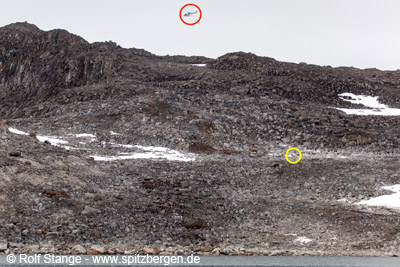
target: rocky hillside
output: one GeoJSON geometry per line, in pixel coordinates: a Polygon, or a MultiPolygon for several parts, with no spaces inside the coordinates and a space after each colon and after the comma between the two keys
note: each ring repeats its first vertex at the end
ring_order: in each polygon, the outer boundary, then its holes
{"type": "Polygon", "coordinates": [[[179,56],[157,56],[143,50],[122,48],[111,42],[90,44],[80,37],[63,30],[43,31],[28,23],[16,23],[0,28],[0,117],[1,121],[0,161],[0,251],[9,252],[107,253],[168,252],[209,254],[320,255],[398,255],[400,238],[399,214],[391,209],[373,208],[356,205],[358,201],[383,194],[379,187],[398,183],[400,120],[398,116],[366,116],[348,115],[336,108],[365,108],[342,99],[339,94],[346,93],[379,96],[379,101],[393,108],[400,108],[400,72],[288,63],[241,52],[227,54],[215,59],[179,56]],[[303,151],[303,159],[295,166],[285,161],[285,150],[294,146],[303,151]]]}
{"type": "MultiPolygon", "coordinates": [[[[317,139],[319,144],[338,147],[347,146],[346,135],[357,135],[360,131],[369,136],[374,145],[397,146],[398,141],[393,132],[386,127],[396,128],[398,121],[391,118],[356,118],[348,120],[332,107],[350,107],[350,103],[340,100],[338,94],[347,92],[375,96],[392,107],[400,107],[399,88],[400,72],[385,72],[373,69],[365,69],[320,67],[314,65],[286,63],[245,53],[231,53],[214,60],[201,57],[159,57],[142,50],[122,48],[111,42],[90,44],[81,38],[63,30],[41,31],[36,26],[25,23],[17,23],[2,28],[0,34],[1,41],[0,82],[1,113],[4,119],[15,118],[52,116],[67,106],[95,103],[99,100],[108,101],[131,100],[138,96],[151,97],[142,103],[136,102],[123,108],[119,106],[111,111],[102,110],[103,115],[115,115],[121,119],[132,114],[158,115],[163,118],[168,114],[172,115],[172,121],[162,120],[169,123],[184,115],[198,113],[198,108],[206,112],[197,116],[202,124],[212,124],[212,130],[221,132],[209,137],[203,134],[199,139],[208,139],[215,146],[222,146],[222,140],[236,135],[239,143],[256,143],[258,139],[280,141],[284,138],[291,138],[299,134],[299,143],[317,139]],[[191,65],[196,63],[208,64],[203,68],[191,65]],[[365,131],[364,125],[379,126],[365,131]],[[331,114],[338,118],[332,121],[331,114]],[[229,115],[221,118],[222,113],[229,115]]],[[[189,120],[179,121],[179,128],[190,128],[194,136],[197,130],[189,120]]]]}

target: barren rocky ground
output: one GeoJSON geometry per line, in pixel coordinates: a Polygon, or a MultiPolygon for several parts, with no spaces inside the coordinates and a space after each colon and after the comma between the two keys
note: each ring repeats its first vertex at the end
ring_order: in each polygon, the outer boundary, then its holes
{"type": "Polygon", "coordinates": [[[43,31],[28,23],[17,23],[0,28],[0,186],[0,253],[38,252],[61,253],[124,253],[286,255],[335,255],[390,256],[400,254],[400,212],[394,209],[356,205],[358,201],[389,193],[381,190],[381,186],[399,184],[400,118],[396,116],[367,116],[347,115],[335,108],[356,108],[361,106],[340,99],[338,95],[346,92],[380,97],[381,102],[393,108],[400,108],[400,71],[386,71],[287,63],[242,52],[228,54],[215,59],[201,57],[157,56],[143,50],[122,48],[112,42],[91,44],[79,37],[63,30],[43,31]],[[284,157],[288,147],[297,147],[303,152],[299,164],[289,164],[284,157]],[[165,153],[176,157],[171,160],[165,157],[165,153]],[[153,158],[144,158],[150,151],[153,158]]]}

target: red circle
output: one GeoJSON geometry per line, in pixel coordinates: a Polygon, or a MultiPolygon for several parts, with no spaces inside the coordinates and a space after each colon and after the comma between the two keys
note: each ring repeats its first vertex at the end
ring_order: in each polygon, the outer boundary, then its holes
{"type": "Polygon", "coordinates": [[[180,20],[185,24],[188,25],[194,25],[196,24],[201,20],[202,16],[202,12],[200,8],[196,5],[191,3],[184,5],[181,9],[179,13],[180,20]],[[197,21],[193,23],[189,23],[185,22],[182,18],[182,15],[181,14],[184,8],[188,6],[192,6],[196,7],[199,11],[200,12],[200,16],[198,20],[197,21]]]}

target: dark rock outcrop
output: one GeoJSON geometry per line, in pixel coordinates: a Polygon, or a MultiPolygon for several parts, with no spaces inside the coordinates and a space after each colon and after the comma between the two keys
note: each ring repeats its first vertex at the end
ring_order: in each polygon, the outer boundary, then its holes
{"type": "Polygon", "coordinates": [[[0,74],[1,98],[10,101],[28,101],[39,98],[43,100],[63,89],[95,83],[112,76],[118,69],[118,58],[115,52],[118,48],[114,43],[96,44],[90,44],[83,39],[64,30],[54,30],[46,32],[39,30],[36,26],[26,23],[16,23],[0,29],[0,74]]]}

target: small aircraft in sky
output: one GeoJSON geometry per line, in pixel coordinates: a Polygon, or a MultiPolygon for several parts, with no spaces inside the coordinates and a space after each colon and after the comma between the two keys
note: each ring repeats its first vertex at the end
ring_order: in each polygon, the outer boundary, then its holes
{"type": "Polygon", "coordinates": [[[184,16],[187,17],[191,16],[192,14],[196,14],[197,12],[198,11],[193,12],[189,12],[189,11],[185,13],[184,16]]]}

